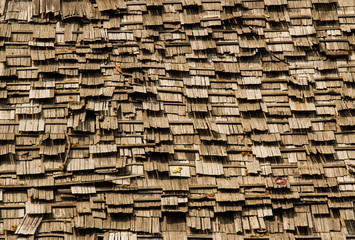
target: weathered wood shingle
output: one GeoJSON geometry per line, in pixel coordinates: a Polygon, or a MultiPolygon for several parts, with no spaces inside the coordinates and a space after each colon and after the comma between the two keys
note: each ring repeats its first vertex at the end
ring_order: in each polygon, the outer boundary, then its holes
{"type": "Polygon", "coordinates": [[[0,238],[17,239],[125,239],[245,239],[249,238],[280,239],[314,238],[319,239],[350,239],[355,233],[353,202],[355,165],[354,130],[354,68],[354,2],[350,0],[142,0],[138,1],[118,0],[56,0],[12,1],[0,0],[0,238]]]}

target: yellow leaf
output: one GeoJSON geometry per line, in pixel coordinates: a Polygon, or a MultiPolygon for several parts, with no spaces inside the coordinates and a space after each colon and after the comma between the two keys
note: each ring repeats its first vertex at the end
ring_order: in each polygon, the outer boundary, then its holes
{"type": "Polygon", "coordinates": [[[181,173],[182,169],[182,167],[180,166],[178,167],[174,167],[176,168],[172,169],[172,173],[181,173]]]}

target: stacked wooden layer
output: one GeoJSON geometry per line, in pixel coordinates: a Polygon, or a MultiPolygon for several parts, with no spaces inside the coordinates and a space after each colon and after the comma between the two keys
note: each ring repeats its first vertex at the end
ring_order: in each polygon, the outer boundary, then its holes
{"type": "Polygon", "coordinates": [[[223,240],[262,239],[355,239],[354,203],[355,199],[355,0],[156,0],[134,1],[112,0],[0,0],[0,239],[39,240],[111,240],[162,239],[166,240],[203,239],[223,240]]]}

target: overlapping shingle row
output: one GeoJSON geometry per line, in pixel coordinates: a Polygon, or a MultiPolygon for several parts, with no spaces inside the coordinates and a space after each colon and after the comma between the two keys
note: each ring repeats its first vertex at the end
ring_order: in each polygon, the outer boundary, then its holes
{"type": "Polygon", "coordinates": [[[0,0],[0,238],[54,240],[87,239],[121,240],[150,239],[332,239],[355,239],[354,201],[355,177],[354,53],[355,5],[354,0],[275,0],[255,1],[233,0],[147,0],[143,1],[99,0],[72,1],[64,0],[0,0]]]}

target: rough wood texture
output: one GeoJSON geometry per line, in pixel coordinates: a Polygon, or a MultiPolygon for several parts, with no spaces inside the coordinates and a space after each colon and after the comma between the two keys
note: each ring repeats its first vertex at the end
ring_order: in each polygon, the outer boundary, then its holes
{"type": "Polygon", "coordinates": [[[221,240],[258,238],[263,239],[355,239],[354,203],[355,199],[355,53],[355,0],[267,0],[263,1],[225,0],[147,0],[143,1],[103,0],[70,1],[66,0],[0,0],[0,239],[74,240],[201,239],[221,240]]]}

